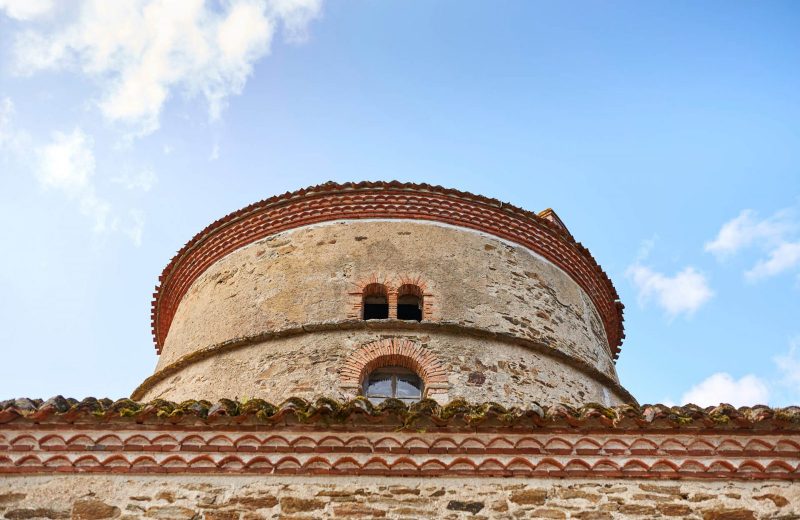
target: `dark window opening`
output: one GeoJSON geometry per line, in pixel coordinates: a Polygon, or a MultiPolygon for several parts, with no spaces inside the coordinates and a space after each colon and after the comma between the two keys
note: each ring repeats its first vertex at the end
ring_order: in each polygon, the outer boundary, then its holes
{"type": "Polygon", "coordinates": [[[378,404],[388,398],[396,398],[408,404],[421,401],[423,392],[423,386],[422,379],[411,370],[400,367],[385,367],[376,370],[369,374],[364,382],[363,393],[373,404],[378,404]]]}
{"type": "Polygon", "coordinates": [[[401,320],[409,320],[422,321],[422,303],[419,297],[415,295],[406,295],[398,297],[397,314],[397,318],[401,320]]]}
{"type": "Polygon", "coordinates": [[[389,308],[386,296],[380,295],[374,296],[367,296],[364,298],[363,315],[364,320],[381,319],[387,319],[389,316],[389,308]]]}

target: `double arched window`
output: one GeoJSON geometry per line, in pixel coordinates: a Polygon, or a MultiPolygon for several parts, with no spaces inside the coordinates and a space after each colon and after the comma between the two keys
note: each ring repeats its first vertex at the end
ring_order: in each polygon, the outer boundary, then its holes
{"type": "Polygon", "coordinates": [[[391,291],[382,283],[372,283],[365,286],[362,293],[362,318],[366,320],[396,318],[402,320],[423,321],[423,291],[419,286],[412,284],[403,284],[395,291],[391,291]]]}

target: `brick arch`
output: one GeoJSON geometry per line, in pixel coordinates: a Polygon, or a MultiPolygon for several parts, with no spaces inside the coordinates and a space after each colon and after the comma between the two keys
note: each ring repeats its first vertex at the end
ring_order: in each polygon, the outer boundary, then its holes
{"type": "Polygon", "coordinates": [[[364,298],[367,296],[380,295],[386,295],[389,306],[390,317],[392,317],[393,303],[396,308],[396,291],[391,279],[385,275],[374,273],[371,274],[356,281],[352,286],[353,287],[348,293],[350,296],[350,302],[348,312],[348,318],[353,319],[362,319],[364,298]]]}
{"type": "Polygon", "coordinates": [[[418,297],[422,306],[422,320],[429,320],[433,318],[433,294],[430,293],[426,282],[421,276],[401,275],[397,277],[396,286],[397,298],[407,295],[413,295],[418,297]]]}
{"type": "Polygon", "coordinates": [[[412,370],[420,376],[424,383],[426,395],[433,393],[440,393],[447,388],[447,374],[441,361],[429,350],[418,345],[407,339],[387,338],[364,345],[348,356],[340,372],[340,378],[342,386],[360,393],[362,384],[366,376],[375,369],[390,366],[398,366],[412,370]]]}
{"type": "Polygon", "coordinates": [[[435,319],[434,312],[434,295],[429,292],[427,283],[421,275],[410,275],[406,274],[396,275],[371,273],[353,283],[349,292],[349,302],[347,313],[349,319],[362,319],[364,297],[375,295],[386,295],[389,306],[389,318],[397,318],[397,298],[403,295],[412,294],[419,297],[422,303],[422,316],[423,320],[435,319]]]}

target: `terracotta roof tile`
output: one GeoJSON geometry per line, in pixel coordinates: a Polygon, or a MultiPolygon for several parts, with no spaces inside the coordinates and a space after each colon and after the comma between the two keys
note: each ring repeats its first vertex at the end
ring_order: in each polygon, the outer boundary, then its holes
{"type": "Polygon", "coordinates": [[[544,428],[594,430],[678,429],[685,430],[800,430],[800,407],[772,408],[762,405],[736,408],[727,404],[704,408],[693,405],[670,407],[658,404],[641,406],[627,405],[608,407],[593,403],[575,407],[563,404],[547,407],[532,403],[525,408],[507,408],[495,403],[471,403],[456,399],[442,407],[430,399],[408,406],[401,401],[390,399],[377,406],[362,398],[344,402],[322,397],[313,402],[293,397],[276,406],[261,399],[242,401],[222,399],[214,403],[204,400],[190,400],[179,403],[163,400],[139,402],[128,399],[118,400],[87,398],[80,401],[57,396],[47,400],[23,398],[0,401],[0,424],[19,423],[55,424],[78,423],[205,425],[209,426],[306,424],[310,426],[406,429],[447,428],[456,430],[493,429],[508,429],[519,430],[544,428]]]}

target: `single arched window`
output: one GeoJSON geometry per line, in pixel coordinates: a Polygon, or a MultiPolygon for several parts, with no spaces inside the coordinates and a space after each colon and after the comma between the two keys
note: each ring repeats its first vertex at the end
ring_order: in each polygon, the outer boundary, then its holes
{"type": "Polygon", "coordinates": [[[422,321],[423,315],[423,304],[422,291],[418,286],[410,284],[404,284],[398,289],[397,312],[397,318],[401,320],[409,320],[422,321]]]}
{"type": "Polygon", "coordinates": [[[387,319],[389,316],[389,307],[386,287],[378,283],[374,283],[366,286],[363,292],[363,320],[380,319],[387,319]]]}
{"type": "Polygon", "coordinates": [[[392,366],[379,368],[368,374],[364,381],[363,394],[374,404],[378,404],[388,398],[396,398],[408,404],[421,401],[423,392],[423,381],[414,371],[401,367],[392,366]]]}

